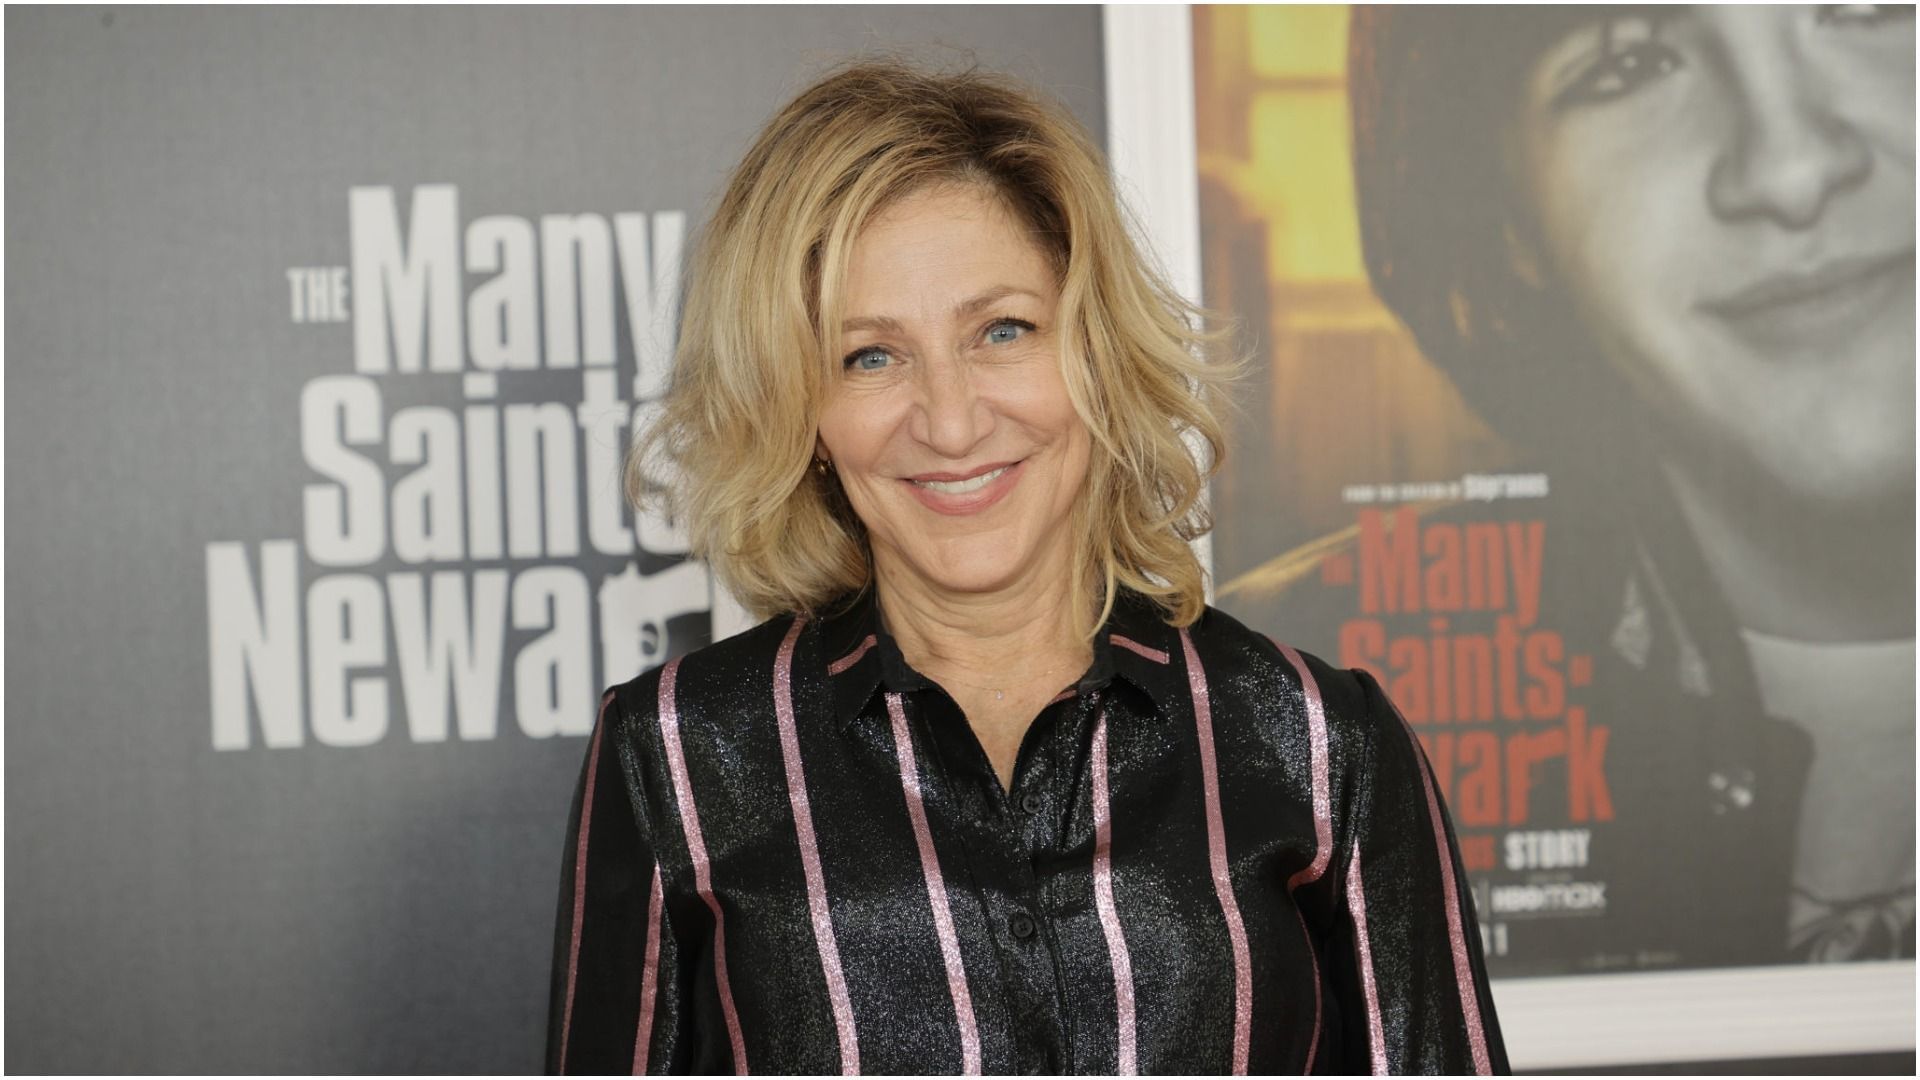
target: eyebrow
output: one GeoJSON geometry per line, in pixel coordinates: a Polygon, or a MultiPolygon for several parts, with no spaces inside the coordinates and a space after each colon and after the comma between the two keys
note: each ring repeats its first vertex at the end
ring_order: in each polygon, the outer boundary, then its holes
{"type": "MultiPolygon", "coordinates": [[[[1016,286],[1004,285],[992,288],[956,305],[952,313],[958,317],[974,315],[1011,296],[1019,295],[1038,300],[1043,299],[1040,295],[1028,289],[1016,286]]],[[[902,323],[890,316],[860,316],[842,321],[842,332],[869,330],[887,333],[903,333],[902,323]]]]}

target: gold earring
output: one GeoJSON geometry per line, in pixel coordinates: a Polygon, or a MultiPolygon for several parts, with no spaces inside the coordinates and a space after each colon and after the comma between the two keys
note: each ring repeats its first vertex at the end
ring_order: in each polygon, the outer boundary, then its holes
{"type": "Polygon", "coordinates": [[[813,467],[816,474],[823,478],[829,475],[833,470],[831,459],[815,457],[813,467]]]}

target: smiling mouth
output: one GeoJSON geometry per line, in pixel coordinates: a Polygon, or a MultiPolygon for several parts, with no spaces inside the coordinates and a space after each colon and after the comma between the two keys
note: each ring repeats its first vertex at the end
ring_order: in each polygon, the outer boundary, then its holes
{"type": "Polygon", "coordinates": [[[926,473],[901,479],[918,502],[935,513],[948,516],[968,516],[980,513],[999,503],[1020,483],[1028,458],[1002,463],[990,463],[979,466],[977,472],[946,472],[926,473]]]}
{"type": "Polygon", "coordinates": [[[1745,286],[1729,294],[1703,301],[1698,305],[1709,313],[1735,320],[1763,315],[1772,310],[1801,304],[1816,305],[1843,297],[1850,293],[1877,283],[1894,271],[1912,268],[1914,250],[1910,247],[1890,254],[1851,257],[1835,261],[1809,271],[1777,274],[1745,286]]]}
{"type": "Polygon", "coordinates": [[[948,495],[961,495],[968,494],[981,490],[1005,473],[1012,465],[1003,465],[970,478],[962,480],[911,480],[910,482],[925,489],[948,495]]]}
{"type": "MultiPolygon", "coordinates": [[[[1800,357],[1822,362],[1848,353],[1847,343],[1878,326],[1896,310],[1902,298],[1913,296],[1914,252],[1910,246],[1895,253],[1845,258],[1804,272],[1780,274],[1759,280],[1731,294],[1697,303],[1698,310],[1720,319],[1726,330],[1761,357],[1800,357]]],[[[1910,307],[1905,321],[1911,326],[1910,307]]]]}

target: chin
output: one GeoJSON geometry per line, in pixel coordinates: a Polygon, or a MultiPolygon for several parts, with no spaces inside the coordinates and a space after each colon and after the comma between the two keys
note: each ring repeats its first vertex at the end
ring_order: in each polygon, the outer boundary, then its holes
{"type": "Polygon", "coordinates": [[[929,576],[930,583],[946,592],[968,594],[992,594],[1014,586],[1019,578],[1011,567],[1003,566],[957,568],[949,566],[937,566],[929,576]]]}
{"type": "Polygon", "coordinates": [[[982,594],[997,592],[1017,585],[1033,561],[1033,552],[1021,552],[1001,538],[985,536],[970,539],[966,544],[929,551],[909,562],[931,585],[948,592],[982,594]]]}
{"type": "MultiPolygon", "coordinates": [[[[1793,515],[1792,505],[1819,515],[1837,514],[1854,518],[1910,513],[1914,504],[1915,462],[1912,446],[1915,433],[1911,416],[1861,416],[1855,409],[1845,422],[1834,416],[1782,417],[1770,432],[1746,431],[1735,440],[1743,445],[1750,478],[1771,489],[1771,495],[1756,491],[1774,515],[1793,515]],[[1793,437],[1782,437],[1787,430],[1795,433],[1793,437]]],[[[1781,519],[1780,528],[1805,529],[1805,523],[1781,519]]]]}
{"type": "Polygon", "coordinates": [[[1902,454],[1838,458],[1825,454],[1820,460],[1802,465],[1780,480],[1806,505],[1825,507],[1829,512],[1838,511],[1853,515],[1911,518],[1915,502],[1915,471],[1912,457],[1902,454]]]}

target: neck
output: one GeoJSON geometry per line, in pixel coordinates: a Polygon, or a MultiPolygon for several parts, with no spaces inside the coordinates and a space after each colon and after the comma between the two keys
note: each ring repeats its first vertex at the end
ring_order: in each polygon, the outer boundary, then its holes
{"type": "Polygon", "coordinates": [[[1090,659],[1091,649],[1082,641],[1067,561],[1061,557],[999,590],[988,592],[949,591],[876,552],[875,579],[883,620],[910,665],[932,677],[950,676],[976,686],[1011,687],[1056,674],[1061,685],[1074,678],[1090,659]]]}
{"type": "Polygon", "coordinates": [[[1802,641],[1838,643],[1909,639],[1914,636],[1913,503],[1876,505],[1865,509],[1806,506],[1806,500],[1776,493],[1767,485],[1727,485],[1723,475],[1705,483],[1691,471],[1671,466],[1664,469],[1688,528],[1708,556],[1706,560],[1737,621],[1747,629],[1802,641]]]}

